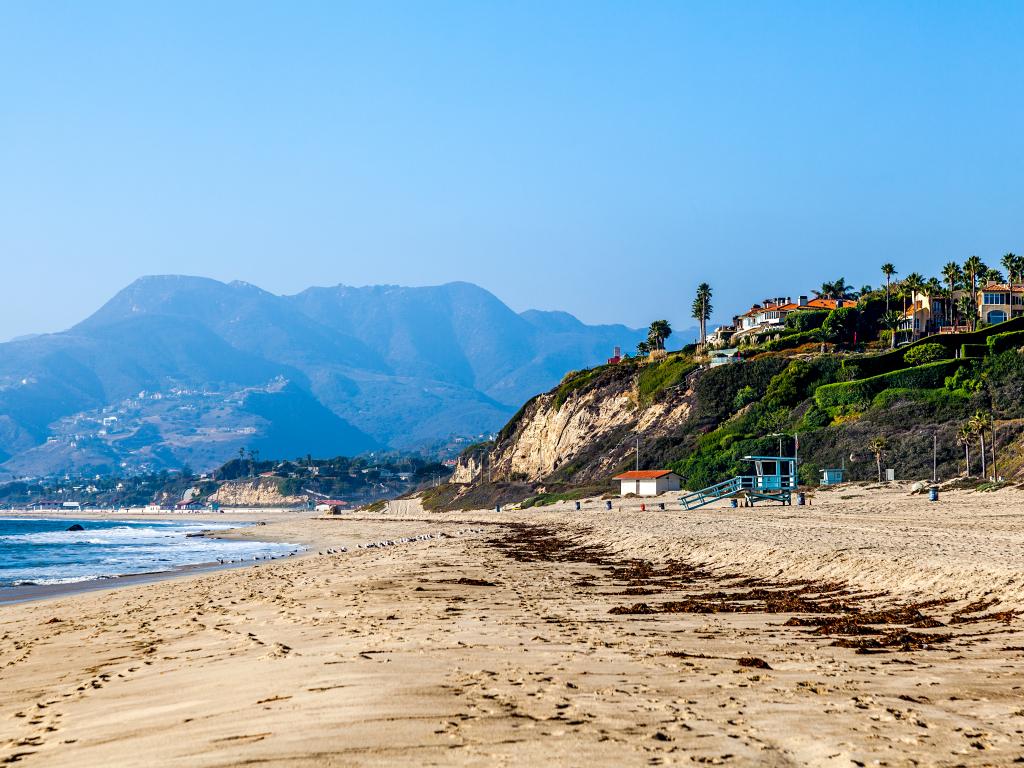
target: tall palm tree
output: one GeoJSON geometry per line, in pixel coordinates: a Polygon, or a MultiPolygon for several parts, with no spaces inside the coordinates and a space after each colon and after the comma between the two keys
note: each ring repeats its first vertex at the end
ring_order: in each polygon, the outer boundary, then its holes
{"type": "Polygon", "coordinates": [[[949,303],[950,322],[956,325],[955,310],[956,308],[953,299],[953,294],[963,280],[963,274],[959,265],[954,262],[949,262],[943,266],[942,271],[943,277],[946,281],[948,289],[947,296],[949,303]]]}
{"type": "Polygon", "coordinates": [[[636,348],[636,352],[638,357],[645,357],[649,355],[651,350],[649,343],[645,341],[642,341],[637,344],[636,348]]]}
{"type": "Polygon", "coordinates": [[[1019,261],[1017,256],[1011,252],[1007,252],[1001,259],[1001,265],[1006,273],[1011,286],[1015,279],[1019,277],[1019,261]]]}
{"type": "Polygon", "coordinates": [[[961,295],[957,303],[957,309],[960,316],[967,319],[972,330],[975,328],[977,307],[976,302],[968,295],[961,295]]]}
{"type": "Polygon", "coordinates": [[[1010,305],[1011,309],[1010,314],[1011,319],[1014,315],[1014,287],[1015,283],[1020,283],[1024,274],[1024,257],[1018,256],[1011,252],[1004,255],[1001,260],[1001,264],[1006,271],[1009,285],[1010,305]]]}
{"type": "Polygon", "coordinates": [[[977,324],[978,311],[977,294],[977,283],[980,276],[988,269],[977,255],[971,255],[965,262],[963,266],[963,272],[970,285],[971,295],[973,303],[973,307],[971,323],[972,330],[976,328],[977,324]]]}
{"type": "Polygon", "coordinates": [[[970,445],[973,439],[973,431],[969,422],[964,422],[958,429],[956,438],[958,444],[963,446],[965,450],[965,476],[970,477],[970,445]]]}
{"type": "Polygon", "coordinates": [[[841,277],[831,282],[823,282],[820,289],[812,290],[817,298],[839,300],[851,298],[853,292],[852,287],[846,284],[845,278],[841,277]]]}
{"type": "Polygon", "coordinates": [[[973,432],[979,436],[980,440],[982,471],[982,477],[987,479],[986,453],[985,430],[991,427],[993,420],[991,413],[980,408],[970,419],[969,423],[973,432]]]}
{"type": "Polygon", "coordinates": [[[881,270],[885,278],[886,284],[886,312],[888,312],[890,308],[889,304],[890,300],[890,285],[891,279],[897,272],[893,264],[889,263],[882,264],[881,270]]]}
{"type": "Polygon", "coordinates": [[[706,339],[706,325],[711,316],[712,308],[711,300],[712,296],[712,288],[708,283],[704,282],[698,285],[695,297],[692,306],[692,316],[698,320],[700,326],[701,344],[705,343],[706,339]]]}
{"type": "Polygon", "coordinates": [[[887,438],[884,436],[878,436],[871,439],[868,446],[875,458],[876,462],[878,483],[882,482],[882,476],[881,461],[885,451],[888,447],[887,438]]]}

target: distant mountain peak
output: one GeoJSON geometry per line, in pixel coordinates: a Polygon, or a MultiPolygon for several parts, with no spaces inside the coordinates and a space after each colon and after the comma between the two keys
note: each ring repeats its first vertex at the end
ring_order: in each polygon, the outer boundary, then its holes
{"type": "Polygon", "coordinates": [[[351,454],[376,446],[411,448],[456,435],[477,436],[496,430],[525,400],[557,383],[567,371],[602,363],[617,345],[630,350],[645,334],[622,326],[589,326],[566,312],[515,312],[488,290],[464,280],[419,288],[394,285],[313,287],[293,295],[275,295],[245,281],[226,282],[188,275],[152,275],[136,279],[70,331],[0,345],[0,380],[28,383],[0,390],[0,460],[7,470],[25,474],[132,466],[158,468],[187,462],[197,469],[219,463],[243,447],[286,457],[305,452],[351,454]]]}

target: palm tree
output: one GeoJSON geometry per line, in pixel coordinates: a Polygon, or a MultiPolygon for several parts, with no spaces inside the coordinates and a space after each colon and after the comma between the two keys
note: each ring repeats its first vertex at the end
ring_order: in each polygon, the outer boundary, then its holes
{"type": "Polygon", "coordinates": [[[1001,283],[1005,282],[1005,278],[1002,272],[993,268],[989,268],[984,272],[983,278],[986,283],[1001,283]]]}
{"type": "Polygon", "coordinates": [[[991,428],[993,422],[993,418],[991,413],[980,408],[969,421],[972,431],[979,436],[981,449],[982,473],[982,477],[987,479],[986,453],[985,430],[991,428]]]}
{"type": "Polygon", "coordinates": [[[712,288],[708,283],[704,282],[698,285],[695,297],[692,306],[692,317],[698,320],[700,328],[701,344],[706,343],[706,325],[711,316],[712,308],[711,300],[712,296],[712,288]]]}
{"type": "Polygon", "coordinates": [[[851,298],[853,292],[851,287],[846,284],[845,278],[841,277],[832,282],[823,282],[820,289],[812,290],[817,298],[838,300],[851,298]]]}
{"type": "Polygon", "coordinates": [[[957,444],[964,446],[965,452],[965,476],[970,477],[970,445],[973,439],[973,431],[969,422],[965,422],[958,427],[957,436],[957,444]]]}
{"type": "Polygon", "coordinates": [[[953,301],[953,293],[961,283],[963,279],[963,274],[959,265],[954,262],[948,262],[942,269],[942,273],[943,277],[946,281],[948,289],[947,297],[949,302],[950,321],[956,326],[955,317],[955,305],[953,301]]]}
{"type": "Polygon", "coordinates": [[[976,304],[969,295],[962,295],[957,302],[957,307],[958,311],[961,316],[969,319],[969,324],[973,330],[975,324],[976,318],[975,314],[977,310],[976,304]]]}
{"type": "Polygon", "coordinates": [[[649,355],[651,350],[649,343],[645,341],[642,341],[637,344],[636,348],[636,352],[638,357],[645,357],[649,355]]]}
{"type": "Polygon", "coordinates": [[[972,301],[974,302],[973,307],[971,323],[972,330],[976,328],[978,312],[977,305],[977,284],[978,278],[986,272],[987,268],[978,256],[972,254],[965,262],[963,266],[963,272],[970,285],[971,295],[972,301]]]}
{"type": "Polygon", "coordinates": [[[878,482],[881,483],[882,477],[881,461],[884,453],[888,446],[887,439],[885,436],[878,436],[871,439],[868,446],[874,456],[876,461],[878,482]]]}
{"type": "Polygon", "coordinates": [[[1021,281],[1024,270],[1024,258],[1009,252],[1004,255],[1001,260],[1001,264],[1006,271],[1009,285],[1010,303],[1011,310],[1010,317],[1013,318],[1014,296],[1014,284],[1021,281]]]}
{"type": "Polygon", "coordinates": [[[895,348],[896,342],[896,334],[901,322],[901,317],[898,311],[890,310],[881,315],[879,319],[879,324],[884,328],[890,330],[891,334],[890,339],[890,348],[895,348]]]}
{"type": "Polygon", "coordinates": [[[893,264],[889,263],[882,264],[881,270],[885,278],[886,284],[886,312],[888,312],[890,308],[889,301],[890,303],[890,285],[891,279],[897,272],[893,264]]]}
{"type": "Polygon", "coordinates": [[[1006,272],[1008,279],[1011,284],[1014,282],[1015,278],[1019,276],[1019,260],[1017,256],[1011,252],[1007,252],[1001,259],[1001,265],[1006,272]]]}
{"type": "Polygon", "coordinates": [[[648,336],[648,341],[653,349],[664,349],[664,343],[671,334],[672,330],[667,320],[655,320],[650,326],[648,336]]]}

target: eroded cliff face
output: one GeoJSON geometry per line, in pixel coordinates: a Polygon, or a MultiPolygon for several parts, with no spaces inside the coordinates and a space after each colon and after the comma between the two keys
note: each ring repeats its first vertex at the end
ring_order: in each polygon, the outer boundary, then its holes
{"type": "Polygon", "coordinates": [[[210,496],[210,500],[218,503],[224,507],[284,507],[300,505],[306,502],[306,496],[289,496],[281,495],[276,478],[261,478],[252,480],[225,482],[215,493],[210,496]]]}
{"type": "Polygon", "coordinates": [[[642,463],[644,444],[677,430],[689,416],[692,391],[687,380],[662,392],[649,403],[642,403],[637,388],[636,374],[624,372],[594,386],[581,388],[561,397],[557,389],[532,400],[506,429],[489,451],[475,451],[460,458],[451,482],[465,483],[490,476],[493,481],[540,482],[570,480],[574,483],[601,482],[635,455],[636,437],[640,438],[642,463]]]}

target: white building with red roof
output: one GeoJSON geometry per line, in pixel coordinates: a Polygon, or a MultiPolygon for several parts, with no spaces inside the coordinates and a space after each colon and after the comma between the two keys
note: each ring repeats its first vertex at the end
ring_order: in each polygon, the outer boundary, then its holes
{"type": "Polygon", "coordinates": [[[632,494],[638,496],[654,496],[669,492],[680,490],[680,477],[675,473],[669,470],[636,470],[617,475],[612,479],[620,481],[620,492],[622,496],[632,494]]]}

